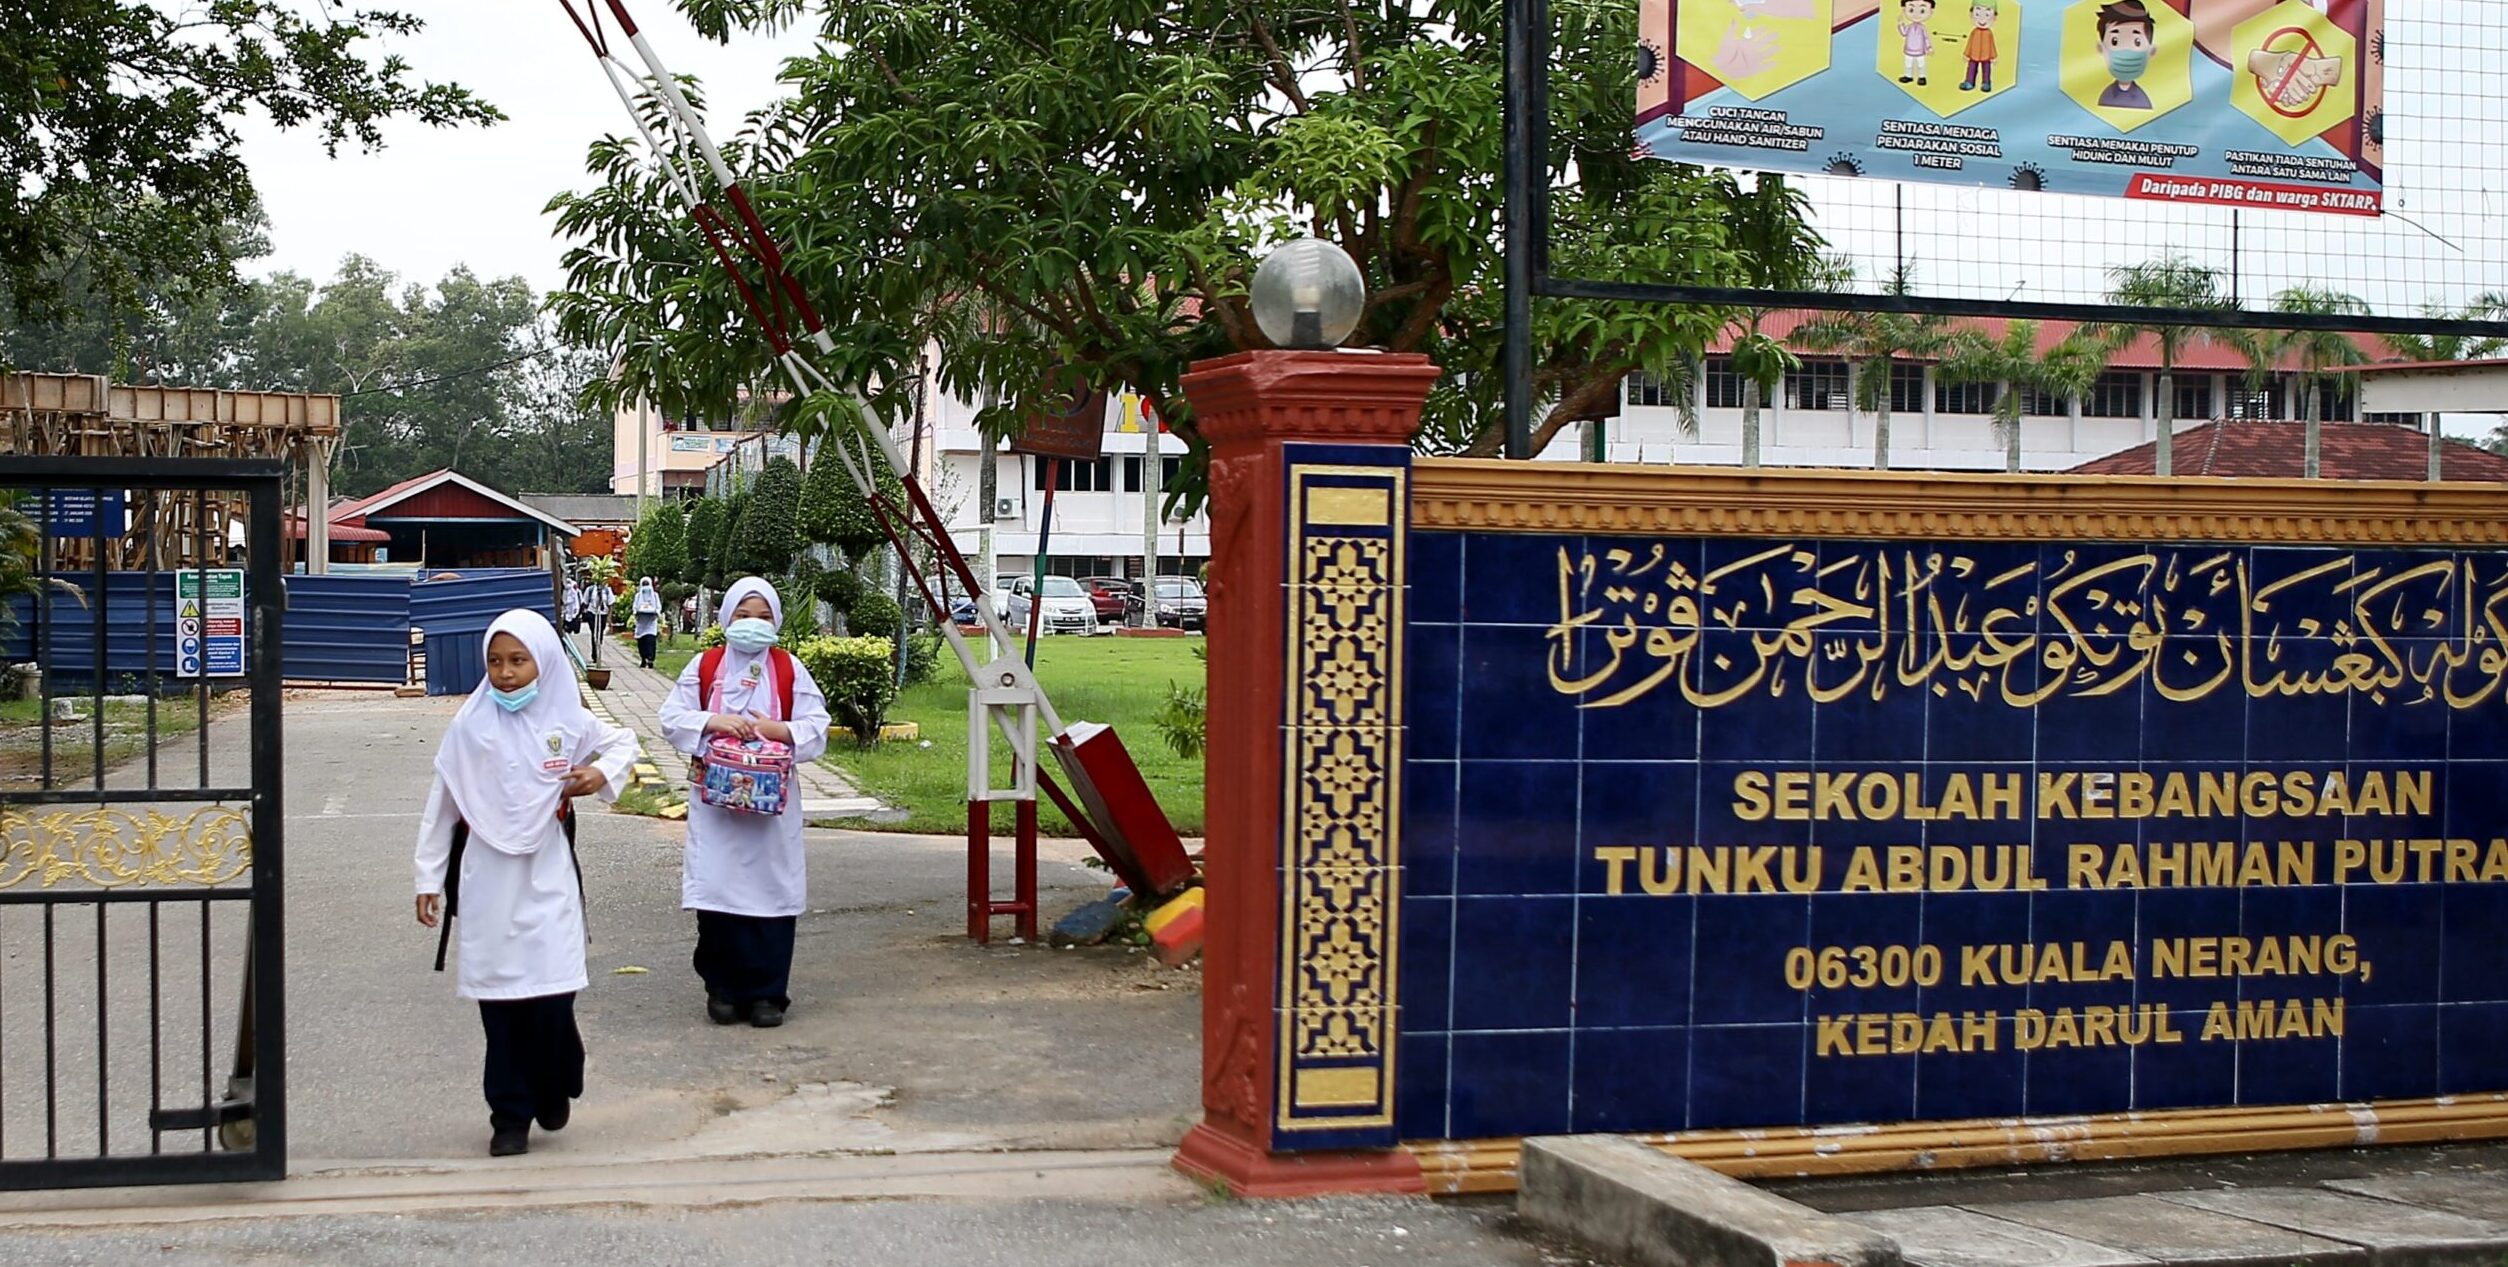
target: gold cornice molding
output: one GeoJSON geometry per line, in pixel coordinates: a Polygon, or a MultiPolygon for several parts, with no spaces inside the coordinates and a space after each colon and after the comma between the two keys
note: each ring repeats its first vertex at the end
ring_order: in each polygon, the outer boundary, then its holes
{"type": "Polygon", "coordinates": [[[1608,465],[1421,458],[1414,465],[1412,526],[1420,529],[1871,538],[2467,545],[2508,544],[2508,487],[2486,484],[1881,472],[1802,469],[1608,465]]]}
{"type": "MultiPolygon", "coordinates": [[[[1911,1123],[1870,1126],[1705,1131],[1633,1136],[1641,1142],[1736,1178],[1767,1179],[1938,1170],[2069,1161],[2083,1162],[2392,1144],[2423,1144],[2508,1138],[2508,1093],[2406,1101],[1911,1123]]],[[[1434,1196],[1510,1192],[1516,1188],[1522,1141],[1497,1139],[1407,1144],[1434,1196]]]]}

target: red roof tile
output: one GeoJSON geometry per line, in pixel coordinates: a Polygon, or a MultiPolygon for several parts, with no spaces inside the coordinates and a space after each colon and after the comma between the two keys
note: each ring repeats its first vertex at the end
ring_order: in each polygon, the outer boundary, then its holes
{"type": "MultiPolygon", "coordinates": [[[[2181,430],[2174,437],[2173,474],[2241,478],[2302,478],[2304,474],[2304,426],[2298,422],[2219,421],[2181,430]]],[[[2428,475],[2428,434],[2410,427],[2370,423],[2328,422],[2320,430],[2320,466],[2323,479],[2421,481],[2428,475]]],[[[2444,443],[2442,477],[2449,482],[2508,482],[2508,458],[2451,438],[2444,443]]],[[[2072,473],[2155,475],[2156,442],[2147,442],[2073,467],[2072,473]]]]}

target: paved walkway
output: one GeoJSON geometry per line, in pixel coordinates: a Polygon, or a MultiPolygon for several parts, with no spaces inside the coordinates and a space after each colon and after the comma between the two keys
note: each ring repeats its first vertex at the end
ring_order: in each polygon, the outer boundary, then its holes
{"type": "MultiPolygon", "coordinates": [[[[687,794],[687,762],[675,754],[664,740],[658,714],[674,683],[660,672],[639,667],[631,651],[624,653],[614,644],[604,651],[604,664],[612,670],[610,689],[598,694],[618,723],[636,732],[647,753],[675,794],[684,799],[687,794]]],[[[812,821],[863,817],[886,808],[881,802],[860,792],[836,770],[815,761],[800,767],[803,813],[812,821]]],[[[587,639],[577,637],[578,650],[584,650],[587,639]]]]}
{"type": "Polygon", "coordinates": [[[2209,1267],[2398,1263],[2494,1265],[2508,1259],[2508,1150],[2496,1145],[2402,1148],[2104,1167],[2050,1167],[2027,1173],[1779,1184],[1787,1196],[1870,1226],[1897,1241],[1909,1267],[2148,1267],[2152,1264],[2203,1264],[2209,1267]]]}

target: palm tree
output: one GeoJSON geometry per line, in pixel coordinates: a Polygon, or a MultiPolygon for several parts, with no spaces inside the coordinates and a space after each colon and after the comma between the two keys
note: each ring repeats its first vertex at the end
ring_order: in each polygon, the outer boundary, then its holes
{"type": "MultiPolygon", "coordinates": [[[[2260,389],[2280,366],[2292,365],[2292,386],[2299,396],[2298,411],[2304,430],[2303,478],[2316,479],[2321,475],[2321,386],[2348,378],[2347,368],[2365,363],[2367,357],[2351,334],[2328,330],[2260,330],[2237,332],[2229,337],[2249,362],[2248,383],[2260,389]]],[[[2366,305],[2355,296],[2326,289],[2303,286],[2286,289],[2275,296],[2274,309],[2285,313],[2315,315],[2366,314],[2366,305]]]]}
{"type": "Polygon", "coordinates": [[[1991,415],[1994,433],[2005,449],[2006,472],[2017,473],[2020,469],[2023,408],[2026,391],[2036,391],[2060,399],[2073,399],[2088,392],[2106,366],[2104,341],[2078,332],[2041,355],[2038,349],[2039,323],[2022,320],[2011,322],[1999,340],[1973,328],[1958,331],[1951,340],[1938,372],[1953,382],[1991,382],[1999,386],[1991,415]]]}
{"type": "MultiPolygon", "coordinates": [[[[2394,355],[2388,359],[2409,363],[2428,363],[2496,358],[2508,351],[2508,337],[2455,334],[2389,334],[2380,337],[2394,355]]],[[[2452,309],[2437,303],[2424,304],[2422,312],[2430,318],[2448,320],[2477,320],[2496,317],[2508,309],[2508,295],[2485,294],[2462,308],[2452,309]]],[[[2422,419],[2428,431],[2428,481],[2438,482],[2442,475],[2443,435],[2439,415],[2434,413],[2422,419]]]]}
{"type": "MultiPolygon", "coordinates": [[[[2228,307],[2218,271],[2170,253],[2142,263],[2111,268],[2108,301],[2115,305],[2152,308],[2219,309],[2228,307]]],[[[2084,332],[2104,342],[2109,356],[2147,334],[2158,342],[2162,364],[2156,383],[2155,413],[2159,442],[2155,451],[2155,473],[2163,478],[2173,474],[2174,396],[2173,370],[2183,351],[2209,336],[2197,328],[2159,322],[2118,320],[2084,326],[2084,332]]]]}
{"type": "MultiPolygon", "coordinates": [[[[1835,289],[1851,277],[1851,266],[1823,257],[1818,238],[1805,242],[1805,228],[1811,219],[1809,199],[1778,174],[1761,173],[1750,192],[1738,194],[1728,202],[1724,218],[1728,236],[1743,262],[1741,285],[1763,290],[1835,289]]],[[[1756,467],[1759,463],[1762,400],[1773,394],[1783,374],[1799,366],[1799,360],[1779,341],[1760,332],[1769,308],[1741,309],[1732,320],[1737,328],[1728,356],[1733,369],[1742,381],[1742,465],[1756,467]]]]}
{"type": "MultiPolygon", "coordinates": [[[[1954,334],[1948,316],[1941,313],[1839,312],[1812,321],[1795,330],[1793,341],[1809,349],[1839,353],[1857,369],[1854,404],[1875,417],[1875,470],[1888,471],[1891,416],[1891,389],[1895,365],[1900,359],[1929,360],[1940,356],[1954,334]]],[[[1913,273],[1903,265],[1893,273],[1888,294],[1908,295],[1913,273]]]]}

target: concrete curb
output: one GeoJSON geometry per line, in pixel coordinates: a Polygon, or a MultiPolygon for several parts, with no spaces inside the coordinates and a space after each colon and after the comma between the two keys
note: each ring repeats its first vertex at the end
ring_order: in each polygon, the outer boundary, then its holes
{"type": "Polygon", "coordinates": [[[1170,1153],[1164,1149],[1097,1152],[797,1156],[571,1164],[543,1164],[537,1157],[404,1169],[382,1162],[376,1168],[296,1174],[279,1183],[0,1193],[0,1232],[42,1228],[101,1228],[289,1217],[598,1206],[641,1208],[708,1208],[775,1202],[914,1198],[997,1201],[1052,1199],[1191,1202],[1202,1194],[1169,1167],[1170,1153]]]}
{"type": "Polygon", "coordinates": [[[1526,1139],[1523,1146],[1517,1210],[1528,1223],[1630,1267],[1901,1267],[1898,1243],[1878,1232],[1810,1209],[1626,1138],[1594,1135],[1526,1139]]]}

